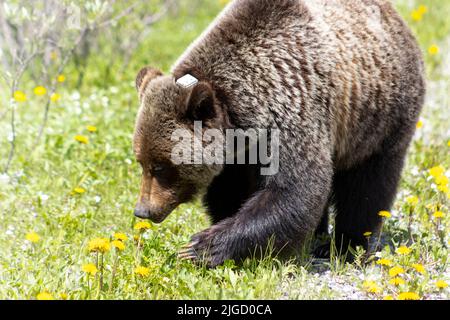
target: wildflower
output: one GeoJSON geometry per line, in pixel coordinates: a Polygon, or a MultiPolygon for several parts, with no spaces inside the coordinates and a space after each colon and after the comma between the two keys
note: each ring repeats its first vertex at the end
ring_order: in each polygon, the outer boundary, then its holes
{"type": "Polygon", "coordinates": [[[450,191],[449,187],[446,185],[438,185],[437,187],[439,191],[444,193],[448,194],[450,191]]]}
{"type": "Polygon", "coordinates": [[[82,266],[82,271],[90,275],[94,276],[98,271],[97,267],[94,264],[90,263],[91,264],[86,264],[82,266]]]}
{"type": "Polygon", "coordinates": [[[33,232],[29,232],[31,233],[27,233],[25,238],[27,239],[25,240],[32,242],[32,243],[36,243],[40,240],[40,236],[37,233],[33,232]]]}
{"type": "Polygon", "coordinates": [[[437,184],[441,186],[445,186],[449,184],[449,178],[447,176],[443,175],[436,177],[435,178],[436,185],[437,184]]]}
{"type": "Polygon", "coordinates": [[[46,88],[42,86],[37,86],[34,90],[34,94],[40,96],[45,95],[47,92],[46,88]]]}
{"type": "Polygon", "coordinates": [[[419,120],[416,125],[417,130],[418,129],[421,129],[422,128],[424,124],[422,120],[419,120]]]}
{"type": "Polygon", "coordinates": [[[110,249],[110,243],[108,239],[104,238],[97,238],[90,241],[89,240],[88,246],[88,250],[91,252],[99,252],[104,253],[109,251],[110,249]]]}
{"type": "Polygon", "coordinates": [[[419,22],[417,21],[421,21],[423,16],[418,10],[414,10],[413,12],[412,10],[411,16],[413,20],[419,22]]]}
{"type": "Polygon", "coordinates": [[[437,166],[430,169],[429,170],[430,175],[434,177],[435,178],[442,176],[445,172],[445,168],[444,167],[440,165],[441,166],[437,166]]]}
{"type": "Polygon", "coordinates": [[[83,144],[88,144],[89,142],[89,138],[85,136],[81,135],[76,135],[74,139],[79,142],[83,144]]]}
{"type": "Polygon", "coordinates": [[[391,277],[395,277],[399,275],[404,273],[405,271],[402,267],[398,266],[396,266],[394,267],[389,270],[389,274],[391,277]]]}
{"type": "Polygon", "coordinates": [[[395,277],[393,278],[388,282],[392,285],[398,286],[404,284],[405,282],[406,281],[399,277],[395,277]]]}
{"type": "Polygon", "coordinates": [[[115,239],[118,240],[123,241],[127,241],[128,239],[128,237],[123,233],[115,233],[114,236],[115,239]]]}
{"type": "Polygon", "coordinates": [[[14,100],[17,102],[25,102],[27,99],[27,97],[25,93],[21,91],[15,91],[13,95],[14,100]]]}
{"type": "Polygon", "coordinates": [[[444,213],[441,211],[436,211],[433,215],[434,218],[439,219],[443,218],[444,217],[444,213]]]}
{"type": "Polygon", "coordinates": [[[402,255],[406,255],[410,254],[412,250],[409,248],[405,246],[403,246],[399,247],[396,251],[396,253],[402,255]]]}
{"type": "Polygon", "coordinates": [[[406,200],[407,203],[412,206],[416,206],[419,202],[419,200],[417,196],[409,196],[406,200]]]}
{"type": "Polygon", "coordinates": [[[125,245],[122,241],[118,240],[115,240],[111,242],[112,245],[120,251],[123,251],[125,249],[125,245]]]}
{"type": "Polygon", "coordinates": [[[421,15],[422,13],[422,15],[427,13],[428,11],[428,7],[424,5],[420,5],[417,10],[421,15]]]}
{"type": "Polygon", "coordinates": [[[85,189],[80,187],[76,187],[73,191],[78,194],[82,194],[86,192],[86,191],[85,189]]]}
{"type": "Polygon", "coordinates": [[[57,102],[59,99],[60,101],[61,95],[57,93],[53,93],[50,98],[51,101],[53,102],[57,102]]]}
{"type": "Polygon", "coordinates": [[[387,211],[381,211],[377,214],[382,217],[389,218],[391,217],[391,213],[387,211]]]}
{"type": "Polygon", "coordinates": [[[135,230],[144,231],[151,228],[151,224],[149,222],[145,221],[143,221],[136,223],[136,225],[134,227],[135,230]]]}
{"type": "Polygon", "coordinates": [[[61,83],[65,82],[65,78],[66,79],[64,75],[58,75],[57,80],[57,81],[61,83]]]}
{"type": "Polygon", "coordinates": [[[390,295],[386,295],[388,296],[383,297],[383,300],[393,300],[393,297],[390,295]]]}
{"type": "Polygon", "coordinates": [[[379,259],[376,263],[379,265],[386,266],[390,266],[392,265],[392,261],[388,259],[379,259]]]}
{"type": "Polygon", "coordinates": [[[90,132],[93,133],[97,131],[97,127],[90,125],[85,128],[90,132]]]}
{"type": "Polygon", "coordinates": [[[142,277],[146,277],[149,276],[150,272],[150,269],[146,267],[140,266],[139,266],[135,268],[134,272],[142,277]]]}
{"type": "Polygon", "coordinates": [[[399,300],[419,300],[420,298],[420,297],[417,293],[411,292],[403,292],[399,294],[398,297],[399,300]]]}
{"type": "Polygon", "coordinates": [[[67,300],[68,296],[66,293],[62,293],[61,292],[60,297],[62,300],[67,300]]]}
{"type": "Polygon", "coordinates": [[[365,280],[367,281],[364,281],[363,286],[367,292],[372,293],[379,293],[381,292],[381,288],[373,281],[369,280],[365,280]]]}
{"type": "Polygon", "coordinates": [[[429,54],[433,56],[433,55],[437,55],[439,52],[439,47],[437,45],[434,45],[430,46],[428,50],[429,54]]]}
{"type": "Polygon", "coordinates": [[[423,265],[421,264],[412,264],[411,266],[419,273],[423,274],[425,273],[425,269],[423,265]]]}
{"type": "Polygon", "coordinates": [[[440,280],[436,282],[436,287],[440,289],[444,289],[448,287],[448,283],[446,281],[440,280]]]}
{"type": "Polygon", "coordinates": [[[40,293],[36,296],[37,300],[54,300],[53,296],[49,293],[45,291],[41,293],[40,293]]]}

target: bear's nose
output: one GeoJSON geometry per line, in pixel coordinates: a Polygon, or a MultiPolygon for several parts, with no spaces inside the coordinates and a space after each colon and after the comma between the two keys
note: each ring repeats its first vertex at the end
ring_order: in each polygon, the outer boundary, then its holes
{"type": "Polygon", "coordinates": [[[150,217],[150,210],[144,208],[138,207],[136,207],[134,211],[134,215],[139,218],[144,219],[149,219],[150,217]]]}

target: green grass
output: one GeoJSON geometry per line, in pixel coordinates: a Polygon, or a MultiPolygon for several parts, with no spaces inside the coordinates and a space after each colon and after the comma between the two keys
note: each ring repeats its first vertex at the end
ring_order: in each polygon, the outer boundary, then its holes
{"type": "MultiPolygon", "coordinates": [[[[406,256],[400,256],[386,247],[380,255],[405,269],[405,283],[398,288],[390,284],[386,268],[373,263],[365,264],[360,261],[350,265],[334,259],[329,263],[313,262],[309,256],[303,257],[302,263],[284,262],[268,259],[260,262],[249,260],[241,268],[228,263],[211,271],[176,259],[176,252],[189,240],[190,236],[208,226],[208,219],[199,203],[181,205],[161,226],[155,226],[141,235],[143,246],[138,248],[132,237],[138,233],[132,228],[136,222],[132,213],[139,190],[140,169],[134,160],[131,144],[137,101],[133,80],[140,67],[150,64],[167,70],[188,45],[208,24],[222,7],[217,4],[195,8],[183,7],[180,14],[160,21],[139,49],[126,72],[103,81],[106,67],[102,62],[102,50],[90,59],[84,85],[76,91],[76,70],[70,65],[65,72],[67,80],[59,91],[63,98],[52,107],[44,138],[34,152],[30,152],[37,130],[36,115],[42,114],[43,101],[29,93],[29,102],[19,105],[17,153],[8,176],[2,176],[0,187],[0,299],[35,299],[40,292],[49,292],[56,298],[65,293],[69,299],[281,299],[381,298],[388,294],[396,297],[399,292],[413,291],[423,298],[450,298],[448,289],[441,291],[435,285],[437,280],[450,280],[448,255],[449,225],[448,195],[435,189],[428,169],[440,165],[449,170],[450,76],[448,67],[450,44],[450,3],[445,0],[425,0],[411,5],[414,1],[395,1],[416,34],[424,50],[429,78],[429,92],[423,116],[423,127],[419,129],[410,151],[399,194],[390,218],[384,224],[385,233],[395,246],[406,245],[413,251],[406,256]],[[124,232],[130,237],[123,252],[110,251],[104,255],[104,289],[99,291],[99,276],[90,278],[82,272],[82,264],[96,263],[96,255],[86,251],[89,240],[99,237],[111,238],[114,232],[124,232]],[[411,20],[411,9],[420,4],[427,5],[428,11],[420,22],[411,20]],[[147,278],[134,274],[134,270],[138,264],[150,268],[147,278]],[[32,230],[40,236],[39,242],[31,243],[24,238],[32,230]],[[424,275],[411,268],[411,263],[420,263],[427,269],[424,275]],[[440,47],[440,53],[432,57],[427,50],[434,43],[440,47]],[[89,137],[89,144],[81,144],[73,139],[77,134],[89,137]],[[437,205],[445,217],[439,220],[432,217],[437,205]],[[418,196],[419,202],[414,207],[407,202],[408,196],[418,196]],[[118,254],[117,271],[111,284],[112,269],[118,254]],[[85,128],[89,125],[97,126],[98,131],[92,134],[85,128]],[[86,190],[81,195],[73,192],[77,186],[86,190]]],[[[1,120],[0,166],[4,165],[9,146],[5,138],[8,131],[8,118],[1,120]]],[[[39,85],[28,79],[24,91],[39,85]]]]}

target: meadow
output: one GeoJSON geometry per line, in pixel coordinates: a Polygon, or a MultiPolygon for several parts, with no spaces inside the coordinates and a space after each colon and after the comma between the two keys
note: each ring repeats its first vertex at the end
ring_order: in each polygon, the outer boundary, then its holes
{"type": "Polygon", "coordinates": [[[192,235],[208,226],[209,221],[199,201],[179,206],[161,226],[141,221],[132,216],[140,185],[140,169],[134,158],[131,143],[138,103],[134,85],[135,76],[142,66],[151,65],[167,71],[179,55],[207,26],[227,1],[211,0],[181,1],[176,8],[157,20],[139,40],[132,53],[124,58],[111,43],[122,39],[99,38],[87,57],[80,55],[57,68],[64,56],[55,51],[50,53],[47,76],[56,80],[52,89],[31,71],[40,71],[40,59],[28,68],[12,92],[6,77],[0,78],[0,299],[347,299],[383,299],[387,300],[450,299],[449,225],[450,127],[450,2],[446,0],[393,1],[419,40],[427,66],[428,90],[426,102],[409,154],[395,205],[390,212],[384,212],[383,237],[386,246],[368,258],[361,252],[353,264],[345,263],[334,255],[329,262],[314,259],[307,250],[295,260],[285,261],[269,258],[262,261],[248,260],[240,267],[230,261],[214,269],[203,268],[177,259],[176,254],[192,235]],[[39,134],[42,117],[46,117],[42,135],[39,134]],[[8,160],[13,140],[14,150],[10,164],[8,160]],[[14,108],[14,132],[11,126],[12,108],[14,108]]]}

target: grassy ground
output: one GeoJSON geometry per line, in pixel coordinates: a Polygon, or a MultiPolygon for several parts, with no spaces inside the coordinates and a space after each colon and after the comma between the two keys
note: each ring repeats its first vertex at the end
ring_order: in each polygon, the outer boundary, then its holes
{"type": "MultiPolygon", "coordinates": [[[[31,93],[27,102],[19,106],[17,154],[9,174],[0,175],[0,299],[30,299],[50,297],[57,299],[220,299],[224,298],[249,299],[318,299],[449,298],[449,288],[442,288],[450,279],[448,248],[449,238],[448,178],[450,174],[450,100],[448,94],[450,90],[450,3],[445,0],[424,0],[419,3],[414,1],[394,1],[419,38],[426,59],[429,82],[428,98],[408,160],[395,206],[384,224],[385,235],[394,249],[387,247],[376,255],[384,260],[348,265],[334,258],[330,262],[316,261],[305,255],[300,263],[279,262],[275,260],[251,261],[238,268],[230,264],[209,271],[175,259],[175,253],[195,233],[209,225],[200,204],[182,205],[160,226],[150,225],[148,230],[135,230],[136,221],[132,213],[139,187],[139,169],[132,154],[131,139],[138,100],[133,87],[134,76],[142,65],[151,64],[166,70],[184,49],[207,25],[224,4],[219,3],[197,8],[184,8],[178,17],[164,20],[156,25],[133,59],[130,71],[105,85],[98,77],[102,55],[91,58],[85,84],[79,91],[75,90],[71,67],[65,72],[66,80],[59,90],[63,98],[52,107],[45,137],[34,153],[30,153],[37,127],[36,114],[41,114],[42,101],[31,93]],[[112,240],[116,232],[127,234],[123,252],[120,244],[97,243],[97,248],[107,253],[88,253],[89,242],[97,237],[112,240]],[[425,5],[428,11],[422,15],[412,13],[420,5],[425,5]],[[87,143],[76,142],[77,134],[89,139],[87,143]],[[95,126],[96,132],[90,132],[87,126],[95,126]]],[[[8,146],[6,139],[8,131],[7,119],[1,119],[0,163],[3,167],[8,146]]],[[[29,89],[40,84],[29,82],[29,89]]]]}

